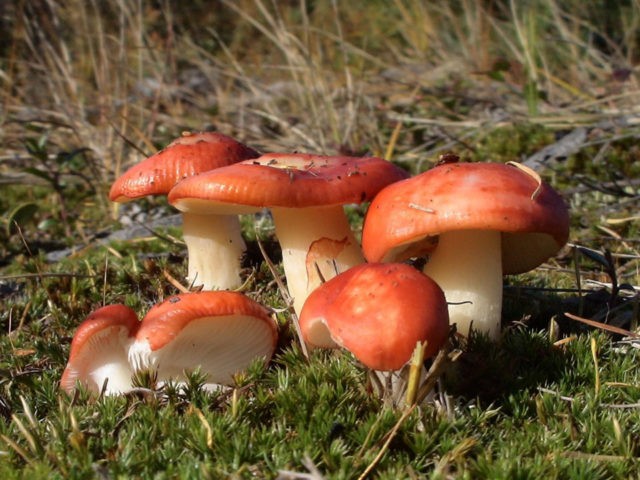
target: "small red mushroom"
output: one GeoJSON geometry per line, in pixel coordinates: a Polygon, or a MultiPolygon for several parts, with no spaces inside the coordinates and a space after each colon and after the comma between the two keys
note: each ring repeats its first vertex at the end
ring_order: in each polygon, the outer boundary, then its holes
{"type": "MultiPolygon", "coordinates": [[[[217,168],[235,163],[242,160],[259,156],[256,151],[223,134],[212,132],[201,132],[197,133],[185,133],[162,150],[132,167],[116,180],[110,189],[109,198],[115,202],[126,202],[149,195],[166,195],[175,184],[184,179],[217,168]]],[[[188,271],[187,278],[193,285],[202,285],[206,289],[232,289],[241,285],[240,272],[240,260],[246,248],[241,232],[237,215],[205,216],[183,213],[183,236],[188,252],[188,271]]]]}
{"type": "Polygon", "coordinates": [[[364,221],[362,244],[365,257],[371,262],[399,261],[412,257],[429,256],[424,271],[442,287],[449,303],[451,322],[456,324],[459,332],[467,334],[471,326],[495,339],[500,333],[502,301],[502,275],[524,272],[534,268],[553,255],[566,243],[569,233],[569,216],[567,207],[559,194],[532,171],[516,164],[480,163],[444,163],[414,177],[388,186],[379,193],[371,204],[364,221]]]}
{"type": "Polygon", "coordinates": [[[372,263],[355,266],[324,283],[309,295],[302,309],[299,320],[303,337],[310,346],[329,348],[343,347],[353,353],[365,366],[377,371],[393,371],[401,369],[410,359],[417,343],[426,341],[425,358],[435,355],[445,343],[449,330],[449,318],[444,294],[438,285],[423,273],[408,265],[397,263],[372,263]]]}

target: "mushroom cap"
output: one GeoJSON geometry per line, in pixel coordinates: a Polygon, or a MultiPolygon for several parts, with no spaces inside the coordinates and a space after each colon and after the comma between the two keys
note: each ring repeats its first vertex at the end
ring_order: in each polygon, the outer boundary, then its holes
{"type": "Polygon", "coordinates": [[[94,392],[100,392],[106,377],[110,379],[106,389],[109,391],[127,390],[125,384],[130,381],[132,372],[128,362],[127,352],[129,344],[139,325],[138,317],[132,309],[124,305],[115,304],[102,307],[91,313],[78,327],[72,340],[68,362],[63,373],[60,384],[61,388],[69,393],[73,391],[78,381],[94,392]]]}
{"type": "Polygon", "coordinates": [[[417,342],[426,340],[425,357],[433,356],[445,343],[449,330],[449,317],[444,293],[436,283],[423,273],[408,265],[397,263],[373,263],[358,265],[327,281],[311,293],[303,306],[299,320],[303,338],[312,346],[331,348],[341,346],[352,352],[363,364],[375,370],[398,370],[409,361],[417,342]]]}
{"type": "Polygon", "coordinates": [[[110,201],[123,202],[150,195],[159,195],[166,194],[178,181],[205,171],[232,164],[239,161],[259,156],[258,152],[238,142],[232,138],[216,132],[184,133],[162,150],[131,167],[115,181],[110,190],[109,197],[110,201]]]}
{"type": "Polygon", "coordinates": [[[508,164],[490,163],[445,163],[409,179],[392,184],[382,190],[371,203],[364,222],[362,244],[364,255],[370,262],[401,260],[415,256],[427,255],[436,248],[438,235],[448,231],[471,230],[489,230],[502,232],[502,255],[503,273],[508,274],[525,272],[534,268],[556,253],[569,239],[569,213],[564,201],[554,189],[523,169],[508,164]]]}
{"type": "Polygon", "coordinates": [[[196,177],[183,180],[172,189],[168,197],[170,204],[182,211],[200,213],[223,213],[227,211],[225,205],[232,204],[236,208],[241,205],[257,208],[272,207],[299,208],[333,206],[370,201],[384,185],[409,177],[404,170],[381,158],[369,157],[327,156],[308,154],[269,153],[256,158],[200,174],[196,177]]]}
{"type": "Polygon", "coordinates": [[[202,372],[208,375],[207,383],[227,384],[232,382],[232,375],[244,369],[258,356],[270,360],[276,346],[278,337],[276,323],[266,308],[241,293],[226,291],[203,291],[176,295],[151,308],[141,322],[135,341],[130,350],[130,361],[136,367],[157,367],[159,380],[183,377],[185,370],[194,370],[199,367],[202,372]]]}

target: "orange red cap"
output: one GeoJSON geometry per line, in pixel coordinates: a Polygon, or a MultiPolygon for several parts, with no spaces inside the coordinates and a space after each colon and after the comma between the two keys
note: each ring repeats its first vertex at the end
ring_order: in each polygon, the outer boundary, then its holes
{"type": "Polygon", "coordinates": [[[269,153],[256,158],[213,170],[185,180],[176,185],[168,195],[169,202],[179,210],[200,213],[207,213],[212,204],[231,204],[258,207],[283,207],[296,208],[330,206],[370,201],[379,190],[390,183],[406,178],[408,173],[387,161],[376,157],[328,156],[305,154],[269,153]]]}
{"type": "Polygon", "coordinates": [[[224,166],[243,160],[259,156],[258,152],[238,142],[232,138],[216,132],[200,132],[196,133],[186,133],[181,137],[175,140],[162,150],[133,166],[115,181],[110,190],[109,199],[113,201],[122,202],[150,195],[166,194],[178,181],[205,171],[224,166]]]}
{"type": "Polygon", "coordinates": [[[512,165],[495,163],[461,163],[442,164],[414,177],[390,185],[382,190],[371,204],[364,221],[362,246],[365,257],[371,262],[400,260],[416,256],[428,255],[437,245],[437,237],[440,233],[456,230],[489,230],[502,232],[503,273],[519,273],[532,269],[557,252],[567,241],[569,233],[569,213],[564,201],[554,189],[534,175],[512,165]]]}

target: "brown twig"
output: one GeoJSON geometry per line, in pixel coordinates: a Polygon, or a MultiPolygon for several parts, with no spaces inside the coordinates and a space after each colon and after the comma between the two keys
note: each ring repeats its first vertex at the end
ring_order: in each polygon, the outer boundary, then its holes
{"type": "Polygon", "coordinates": [[[603,323],[577,316],[567,312],[563,314],[568,318],[588,325],[603,330],[613,333],[619,334],[628,337],[636,338],[640,338],[640,335],[628,330],[617,327],[603,323]]]}
{"type": "Polygon", "coordinates": [[[367,477],[376,466],[379,462],[388,449],[391,442],[398,432],[400,428],[403,423],[413,411],[416,407],[417,404],[413,404],[413,405],[406,409],[388,434],[386,439],[380,450],[376,456],[367,467],[364,471],[358,478],[358,480],[362,480],[367,477]]]}
{"type": "Polygon", "coordinates": [[[165,268],[163,271],[163,276],[181,293],[188,293],[190,290],[179,282],[176,278],[169,273],[165,268]]]}

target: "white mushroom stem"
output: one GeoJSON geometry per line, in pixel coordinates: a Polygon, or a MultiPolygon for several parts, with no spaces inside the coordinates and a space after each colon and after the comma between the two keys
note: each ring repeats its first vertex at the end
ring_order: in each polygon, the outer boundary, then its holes
{"type": "Polygon", "coordinates": [[[241,258],[246,249],[246,245],[242,237],[240,223],[237,215],[205,215],[183,212],[183,236],[188,252],[188,271],[187,280],[194,286],[203,285],[204,290],[222,290],[235,289],[241,285],[241,258]]]}
{"type": "Polygon", "coordinates": [[[500,332],[502,304],[502,277],[501,232],[468,230],[443,233],[439,236],[438,245],[425,267],[424,272],[439,284],[443,290],[449,306],[450,324],[457,324],[457,330],[467,336],[472,325],[474,330],[485,333],[492,339],[497,339],[500,332]]]}
{"type": "Polygon", "coordinates": [[[293,299],[294,311],[299,315],[306,299],[311,292],[322,283],[322,279],[327,280],[355,265],[365,263],[359,244],[354,236],[342,206],[336,207],[306,208],[272,208],[276,234],[282,250],[283,266],[290,295],[293,299]],[[343,244],[337,257],[328,253],[323,259],[319,248],[314,251],[314,267],[320,271],[321,275],[307,269],[307,256],[314,243],[321,240],[339,242],[343,244]]]}
{"type": "Polygon", "coordinates": [[[93,383],[92,387],[96,387],[96,391],[101,391],[106,378],[107,380],[107,385],[104,391],[105,395],[110,395],[128,392],[132,387],[132,378],[133,372],[122,358],[120,352],[107,354],[106,358],[101,358],[102,365],[97,366],[90,372],[89,376],[93,383]]]}
{"type": "Polygon", "coordinates": [[[61,380],[61,387],[70,394],[75,388],[76,380],[83,384],[90,390],[96,393],[101,393],[106,380],[107,384],[104,393],[110,395],[122,393],[130,391],[132,387],[131,379],[133,371],[128,362],[127,351],[132,341],[129,336],[130,332],[125,326],[112,326],[93,333],[89,336],[83,336],[84,340],[79,347],[80,351],[70,358],[61,380]]]}

